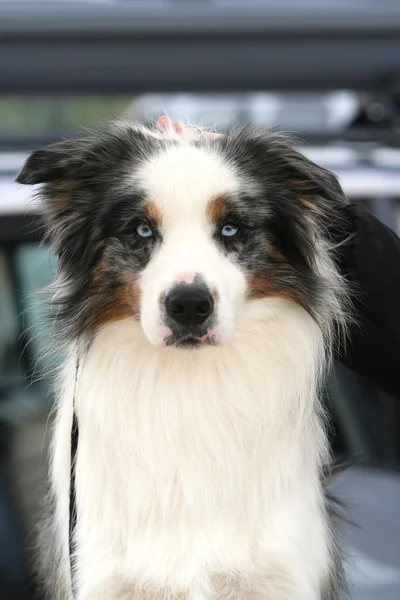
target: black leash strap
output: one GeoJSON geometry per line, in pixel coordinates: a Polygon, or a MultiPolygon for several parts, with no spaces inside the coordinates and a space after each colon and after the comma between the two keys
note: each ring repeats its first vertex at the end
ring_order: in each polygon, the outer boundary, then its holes
{"type": "Polygon", "coordinates": [[[72,590],[74,595],[73,573],[74,569],[74,537],[77,519],[76,500],[75,464],[78,446],[79,434],[78,422],[75,405],[76,401],[77,383],[79,367],[79,357],[77,360],[75,379],[73,401],[73,414],[71,432],[70,472],[69,512],[69,551],[70,569],[72,590]]]}

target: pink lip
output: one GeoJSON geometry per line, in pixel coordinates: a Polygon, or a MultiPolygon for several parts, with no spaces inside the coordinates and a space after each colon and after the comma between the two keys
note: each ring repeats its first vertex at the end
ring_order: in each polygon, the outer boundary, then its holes
{"type": "MultiPolygon", "coordinates": [[[[168,327],[164,326],[159,328],[158,332],[157,345],[160,347],[166,347],[170,344],[167,344],[167,338],[173,335],[172,330],[168,327]]],[[[218,334],[217,330],[212,329],[208,331],[203,335],[197,339],[203,343],[208,339],[213,337],[218,334]]]]}
{"type": "Polygon", "coordinates": [[[172,330],[168,327],[164,326],[159,328],[158,333],[157,345],[161,347],[166,347],[167,345],[165,339],[171,335],[172,335],[172,330]]]}
{"type": "Polygon", "coordinates": [[[207,339],[216,335],[216,330],[210,330],[200,338],[200,341],[203,342],[207,339]]]}

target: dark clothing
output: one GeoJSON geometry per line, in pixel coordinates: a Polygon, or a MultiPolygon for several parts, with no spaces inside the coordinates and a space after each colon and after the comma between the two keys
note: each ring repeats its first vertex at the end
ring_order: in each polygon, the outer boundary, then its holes
{"type": "Polygon", "coordinates": [[[349,232],[353,234],[350,242],[343,248],[341,270],[356,287],[354,300],[355,314],[358,324],[351,327],[347,350],[344,356],[337,358],[348,368],[377,386],[383,391],[400,399],[400,239],[395,233],[362,207],[355,205],[348,205],[345,210],[348,216],[349,232]]]}

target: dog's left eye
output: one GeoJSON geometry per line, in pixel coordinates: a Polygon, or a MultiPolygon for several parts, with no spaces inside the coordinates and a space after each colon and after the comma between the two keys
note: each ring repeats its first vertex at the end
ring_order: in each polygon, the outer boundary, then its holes
{"type": "Polygon", "coordinates": [[[232,237],[236,235],[239,231],[239,227],[237,225],[230,223],[224,225],[221,229],[221,235],[224,237],[232,237]]]}
{"type": "Polygon", "coordinates": [[[145,224],[141,224],[136,228],[136,232],[140,237],[147,238],[152,237],[153,235],[153,231],[149,225],[145,224]]]}

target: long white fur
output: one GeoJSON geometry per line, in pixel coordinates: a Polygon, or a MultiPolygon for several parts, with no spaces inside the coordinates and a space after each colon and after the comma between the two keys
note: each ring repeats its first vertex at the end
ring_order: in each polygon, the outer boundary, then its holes
{"type": "MultiPolygon", "coordinates": [[[[68,517],[70,442],[73,401],[79,418],[80,436],[76,467],[77,512],[76,549],[76,600],[154,599],[219,600],[214,584],[217,577],[247,582],[240,600],[320,600],[320,588],[330,569],[329,538],[319,474],[329,454],[317,395],[327,358],[324,332],[305,310],[291,301],[278,298],[246,301],[246,275],[215,246],[206,214],[207,204],[216,195],[239,190],[246,184],[218,155],[192,147],[184,141],[176,148],[147,162],[131,179],[133,187],[139,183],[162,211],[164,242],[143,273],[140,283],[142,294],[141,323],[131,318],[101,327],[87,353],[76,344],[72,344],[62,372],[54,441],[51,479],[56,502],[56,526],[61,556],[61,588],[57,600],[71,600],[68,554],[68,517]],[[182,272],[198,272],[219,295],[217,337],[222,344],[191,350],[163,347],[159,297],[173,285],[182,272]],[[79,354],[80,366],[75,387],[75,370],[79,354]],[[152,592],[140,593],[142,587],[152,592]]],[[[232,600],[239,597],[233,588],[222,597],[232,600]]],[[[320,261],[328,279],[331,271],[320,261]]]]}

